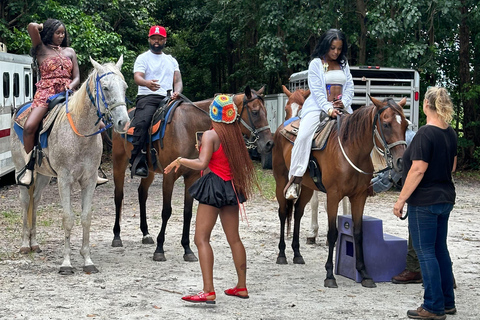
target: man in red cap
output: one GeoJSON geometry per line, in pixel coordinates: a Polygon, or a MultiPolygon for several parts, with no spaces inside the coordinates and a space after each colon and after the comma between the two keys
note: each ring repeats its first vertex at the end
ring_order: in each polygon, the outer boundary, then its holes
{"type": "Polygon", "coordinates": [[[146,154],[148,138],[148,131],[153,115],[158,108],[164,104],[166,97],[171,94],[171,99],[177,99],[183,88],[182,78],[177,60],[171,56],[162,52],[166,43],[167,37],[166,29],[162,26],[151,26],[148,36],[149,50],[139,55],[136,60],[134,66],[134,80],[138,87],[138,91],[134,118],[132,119],[131,126],[135,128],[133,135],[133,148],[130,160],[132,176],[148,177],[148,172],[146,154]]]}

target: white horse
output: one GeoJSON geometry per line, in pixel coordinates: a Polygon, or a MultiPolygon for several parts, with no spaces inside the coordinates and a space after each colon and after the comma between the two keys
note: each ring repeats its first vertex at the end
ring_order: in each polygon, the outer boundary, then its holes
{"type": "MultiPolygon", "coordinates": [[[[43,190],[53,176],[57,177],[60,198],[63,209],[63,225],[65,232],[64,259],[60,269],[60,274],[73,274],[73,269],[70,259],[71,252],[70,239],[75,217],[71,204],[71,194],[73,185],[79,183],[81,190],[81,221],[83,229],[83,240],[80,252],[84,259],[83,271],[87,273],[94,273],[98,271],[91,259],[89,240],[92,213],[91,212],[92,201],[97,179],[97,169],[100,164],[102,153],[102,144],[101,135],[97,134],[100,129],[99,120],[101,116],[105,121],[112,120],[115,132],[124,132],[129,122],[125,100],[125,94],[127,85],[120,70],[123,63],[123,55],[116,64],[110,63],[101,65],[90,58],[94,68],[80,88],[70,99],[67,104],[63,103],[53,124],[48,139],[48,147],[42,150],[51,167],[50,171],[47,165],[35,166],[34,177],[34,184],[29,187],[19,186],[20,192],[20,198],[23,214],[23,231],[20,252],[25,253],[32,252],[42,252],[36,239],[36,211],[43,190]]],[[[16,170],[16,176],[25,165],[25,153],[24,148],[17,135],[11,134],[11,145],[12,155],[16,170]]],[[[11,127],[13,132],[14,122],[12,117],[11,127]]]]}

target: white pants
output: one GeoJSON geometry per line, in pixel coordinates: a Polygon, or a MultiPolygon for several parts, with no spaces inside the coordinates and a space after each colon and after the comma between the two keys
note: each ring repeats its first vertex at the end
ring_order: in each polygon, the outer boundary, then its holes
{"type": "Polygon", "coordinates": [[[321,110],[316,110],[314,111],[310,111],[308,114],[301,118],[300,125],[296,140],[295,140],[291,155],[291,160],[289,174],[289,179],[293,176],[302,178],[307,169],[311,151],[312,142],[315,131],[319,124],[320,120],[320,116],[321,110]]]}

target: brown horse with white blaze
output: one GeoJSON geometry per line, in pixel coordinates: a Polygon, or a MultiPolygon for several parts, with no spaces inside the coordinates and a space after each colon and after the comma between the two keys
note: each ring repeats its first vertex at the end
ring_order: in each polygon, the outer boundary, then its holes
{"type": "MultiPolygon", "coordinates": [[[[362,277],[362,285],[368,287],[376,286],[365,267],[363,255],[362,232],[362,220],[363,212],[373,171],[373,166],[370,154],[375,146],[386,153],[395,170],[402,171],[401,158],[406,148],[405,135],[407,124],[402,108],[406,101],[404,98],[398,105],[392,99],[388,99],[383,102],[370,98],[374,104],[360,108],[353,113],[341,116],[339,129],[333,128],[324,151],[312,151],[322,172],[322,182],[326,190],[327,196],[328,231],[327,238],[329,245],[329,253],[325,267],[328,274],[323,284],[327,287],[337,287],[336,280],[333,274],[333,252],[338,235],[336,224],[338,204],[343,197],[347,196],[350,200],[352,213],[357,269],[362,277]]],[[[302,184],[302,190],[299,197],[296,201],[286,200],[283,191],[288,181],[288,174],[293,144],[281,135],[282,124],[277,130],[274,137],[274,146],[272,152],[274,177],[276,181],[276,195],[279,206],[280,229],[279,254],[277,260],[277,264],[286,264],[285,247],[285,222],[291,220],[294,208],[294,230],[292,242],[292,246],[294,253],[294,263],[305,263],[299,249],[299,238],[300,222],[306,205],[312,196],[314,190],[319,190],[307,171],[303,177],[302,184]]]]}
{"type": "MultiPolygon", "coordinates": [[[[143,234],[142,243],[154,243],[148,231],[146,215],[146,201],[148,197],[148,190],[155,177],[155,173],[163,173],[164,168],[178,157],[189,158],[195,158],[199,156],[196,147],[196,132],[210,130],[212,121],[207,113],[213,98],[193,103],[189,102],[181,102],[175,110],[171,121],[166,125],[162,148],[159,140],[152,142],[152,146],[158,151],[156,155],[158,167],[154,170],[150,161],[150,149],[147,155],[149,167],[149,176],[141,179],[138,191],[140,214],[140,228],[143,234]]],[[[157,245],[153,257],[154,261],[165,261],[164,249],[165,235],[167,223],[172,213],[171,203],[174,183],[181,175],[184,179],[184,201],[183,216],[184,222],[181,243],[184,249],[184,261],[198,261],[190,246],[189,233],[191,224],[193,200],[188,191],[189,187],[200,177],[200,171],[193,170],[183,166],[178,171],[163,175],[162,188],[163,200],[161,229],[157,237],[157,245]]],[[[233,99],[238,109],[240,126],[246,138],[250,142],[254,141],[260,152],[267,153],[272,149],[273,143],[272,134],[268,126],[267,116],[262,95],[264,88],[256,91],[247,86],[244,93],[234,95],[233,99]]],[[[116,217],[114,228],[114,238],[111,245],[117,247],[123,245],[120,236],[120,221],[124,194],[123,190],[125,173],[133,145],[118,134],[114,134],[112,140],[113,149],[112,153],[114,172],[116,217]]]]}

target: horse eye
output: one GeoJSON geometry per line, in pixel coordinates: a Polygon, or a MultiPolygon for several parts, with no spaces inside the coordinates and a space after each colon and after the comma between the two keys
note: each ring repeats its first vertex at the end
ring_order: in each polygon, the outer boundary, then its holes
{"type": "Polygon", "coordinates": [[[384,129],[388,129],[390,126],[390,124],[385,122],[382,124],[384,129]]]}
{"type": "Polygon", "coordinates": [[[254,110],[253,112],[252,110],[252,115],[257,116],[258,116],[259,112],[258,110],[254,110]]]}

